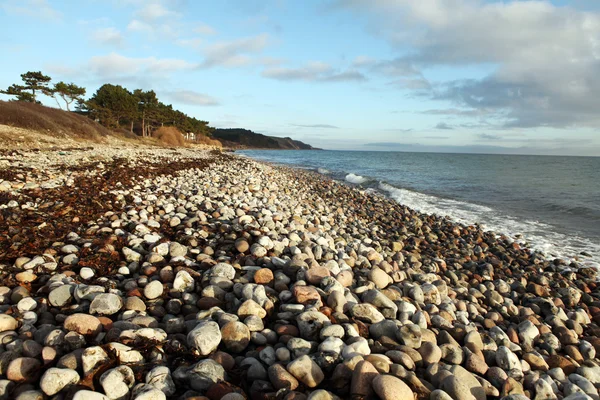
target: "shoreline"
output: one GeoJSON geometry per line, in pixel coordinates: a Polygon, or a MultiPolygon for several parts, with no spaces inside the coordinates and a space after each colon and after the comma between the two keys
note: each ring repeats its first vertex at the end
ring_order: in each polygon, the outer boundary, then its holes
{"type": "Polygon", "coordinates": [[[5,223],[0,244],[0,332],[0,390],[12,399],[27,391],[69,395],[78,400],[92,396],[90,391],[156,398],[241,399],[245,398],[324,399],[359,397],[439,399],[561,395],[570,399],[578,390],[597,397],[600,384],[600,289],[595,281],[598,272],[588,267],[569,271],[563,261],[547,259],[500,235],[412,210],[389,197],[363,191],[314,172],[223,153],[189,150],[100,147],[81,155],[35,152],[4,155],[0,179],[10,179],[10,186],[0,181],[0,227],[5,223]],[[20,171],[5,172],[21,159],[20,171]]]}
{"type": "Polygon", "coordinates": [[[500,236],[508,236],[520,245],[540,254],[550,260],[557,258],[567,263],[575,262],[585,267],[595,268],[600,272],[600,248],[589,235],[557,230],[551,220],[539,221],[536,216],[516,216],[505,210],[489,215],[495,208],[494,204],[477,202],[471,199],[450,196],[441,193],[424,191],[391,183],[380,177],[355,175],[350,169],[342,171],[330,171],[327,165],[305,167],[280,160],[271,161],[244,154],[237,154],[261,162],[315,172],[360,190],[373,191],[422,213],[447,218],[456,223],[479,226],[484,230],[493,232],[500,236]],[[496,218],[495,215],[502,215],[503,219],[496,218]]]}

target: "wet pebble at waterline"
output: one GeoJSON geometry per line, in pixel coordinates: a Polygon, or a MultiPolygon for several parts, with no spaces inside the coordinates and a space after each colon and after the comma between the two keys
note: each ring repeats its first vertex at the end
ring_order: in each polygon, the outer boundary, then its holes
{"type": "MultiPolygon", "coordinates": [[[[65,185],[33,193],[13,184],[3,185],[15,189],[3,192],[0,309],[0,399],[66,398],[83,399],[333,399],[337,398],[434,399],[534,398],[539,399],[599,399],[600,363],[596,354],[600,347],[600,297],[595,270],[546,259],[517,245],[506,237],[415,212],[381,196],[363,192],[318,175],[223,155],[178,156],[169,151],[173,168],[139,169],[119,182],[109,179],[115,165],[102,165],[102,175],[93,169],[80,177],[101,183],[103,204],[77,208],[85,218],[69,214],[68,223],[48,221],[54,227],[52,240],[32,239],[45,197],[58,198],[60,189],[73,196],[71,202],[97,195],[65,185]]],[[[151,161],[141,152],[136,155],[137,164],[151,161]]]]}

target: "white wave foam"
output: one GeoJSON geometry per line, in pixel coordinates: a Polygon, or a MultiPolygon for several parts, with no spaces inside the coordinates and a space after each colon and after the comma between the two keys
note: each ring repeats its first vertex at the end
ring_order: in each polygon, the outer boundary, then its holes
{"type": "Polygon", "coordinates": [[[365,183],[367,180],[368,179],[362,176],[353,174],[354,173],[350,173],[346,175],[345,180],[351,183],[358,184],[365,183]]]}
{"type": "Polygon", "coordinates": [[[422,213],[431,214],[448,217],[453,220],[467,225],[477,223],[485,230],[489,230],[510,236],[518,243],[547,256],[567,259],[571,260],[575,258],[580,264],[590,267],[600,268],[600,244],[593,243],[587,239],[571,235],[567,235],[555,232],[552,226],[543,222],[522,219],[502,214],[490,207],[438,197],[395,187],[381,182],[379,188],[389,193],[390,197],[402,204],[422,213]],[[593,256],[589,259],[578,255],[584,250],[593,256]]]}
{"type": "Polygon", "coordinates": [[[324,168],[318,168],[317,171],[318,173],[326,175],[331,173],[330,172],[330,171],[324,168]]]}

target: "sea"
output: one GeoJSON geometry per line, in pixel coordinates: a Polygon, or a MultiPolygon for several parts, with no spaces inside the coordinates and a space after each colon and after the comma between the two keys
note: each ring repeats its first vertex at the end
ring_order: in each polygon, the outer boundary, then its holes
{"type": "Polygon", "coordinates": [[[310,150],[244,150],[237,153],[259,160],[311,170],[347,184],[379,193],[420,212],[448,217],[454,221],[466,224],[479,224],[483,229],[510,236],[520,243],[551,258],[559,258],[596,268],[600,267],[600,157],[541,156],[354,151],[310,150]]]}

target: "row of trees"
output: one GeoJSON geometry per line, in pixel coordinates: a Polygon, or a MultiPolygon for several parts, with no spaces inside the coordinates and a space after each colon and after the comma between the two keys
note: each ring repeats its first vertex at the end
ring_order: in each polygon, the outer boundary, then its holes
{"type": "Polygon", "coordinates": [[[137,130],[143,136],[150,136],[153,129],[162,126],[173,126],[184,132],[193,132],[197,135],[209,136],[211,131],[207,121],[198,120],[160,101],[153,90],[145,91],[141,89],[137,89],[132,92],[119,85],[105,84],[99,88],[91,98],[82,105],[81,110],[107,127],[116,128],[129,124],[131,131],[137,130]]]}
{"type": "Polygon", "coordinates": [[[51,77],[43,74],[39,71],[35,72],[29,72],[21,74],[22,84],[14,84],[10,86],[5,90],[0,90],[0,93],[15,96],[18,101],[32,102],[42,104],[38,99],[39,93],[52,97],[56,100],[58,106],[62,109],[62,105],[58,100],[59,96],[65,104],[65,108],[70,112],[70,105],[76,101],[82,102],[87,90],[72,83],[58,82],[54,86],[50,86],[51,77]]]}
{"type": "Polygon", "coordinates": [[[208,126],[208,122],[194,118],[160,101],[153,90],[136,89],[132,92],[119,85],[105,84],[98,89],[88,100],[83,99],[87,90],[72,83],[59,82],[51,86],[51,78],[38,71],[21,74],[23,84],[13,84],[5,90],[0,90],[0,93],[15,96],[17,101],[40,103],[38,99],[40,93],[54,98],[61,109],[63,108],[58,99],[60,98],[65,105],[66,110],[70,111],[70,105],[76,102],[76,112],[86,115],[111,129],[118,129],[128,127],[131,132],[144,136],[150,136],[153,130],[161,126],[173,126],[184,132],[192,132],[198,135],[210,136],[212,128],[208,126]]]}

